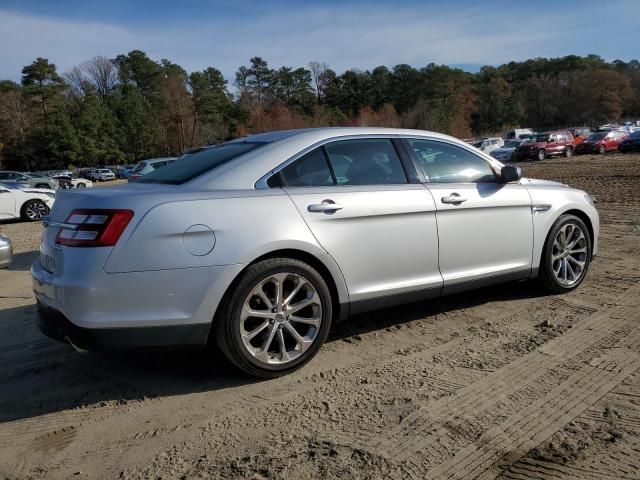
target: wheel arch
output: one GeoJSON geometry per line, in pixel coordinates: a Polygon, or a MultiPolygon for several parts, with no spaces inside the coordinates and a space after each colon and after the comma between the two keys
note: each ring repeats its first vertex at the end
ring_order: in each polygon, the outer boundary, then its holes
{"type": "Polygon", "coordinates": [[[281,248],[272,250],[257,257],[245,265],[243,269],[237,273],[226,289],[217,306],[213,318],[213,322],[215,322],[223,304],[240,280],[248,268],[253,265],[264,260],[274,258],[290,258],[305,262],[317,270],[327,284],[331,296],[333,316],[335,323],[346,319],[349,315],[349,310],[348,293],[346,289],[346,284],[338,267],[332,259],[326,255],[326,259],[320,259],[318,256],[303,250],[295,248],[281,248]]]}
{"type": "Polygon", "coordinates": [[[592,247],[593,247],[595,238],[595,234],[593,225],[591,220],[589,216],[584,211],[577,209],[571,209],[563,212],[561,215],[566,215],[568,214],[573,215],[579,218],[584,222],[587,227],[592,247]]]}

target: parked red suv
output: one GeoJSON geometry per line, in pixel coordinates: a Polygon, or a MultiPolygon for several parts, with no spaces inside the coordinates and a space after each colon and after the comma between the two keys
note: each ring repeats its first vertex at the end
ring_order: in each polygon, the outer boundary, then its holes
{"type": "Polygon", "coordinates": [[[628,133],[625,131],[607,131],[592,133],[583,143],[576,145],[575,149],[576,153],[598,153],[603,154],[609,151],[618,149],[619,144],[628,137],[628,133]]]}
{"type": "Polygon", "coordinates": [[[556,131],[552,132],[538,133],[532,135],[529,139],[516,148],[516,160],[531,159],[544,160],[547,156],[558,155],[563,155],[570,158],[574,151],[574,139],[570,132],[566,131],[556,131]]]}

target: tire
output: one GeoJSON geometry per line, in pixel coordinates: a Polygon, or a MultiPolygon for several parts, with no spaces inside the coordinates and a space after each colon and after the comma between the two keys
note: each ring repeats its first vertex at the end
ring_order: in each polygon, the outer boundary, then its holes
{"type": "Polygon", "coordinates": [[[86,186],[86,184],[81,182],[77,184],[76,187],[77,188],[85,188],[86,186]]]}
{"type": "Polygon", "coordinates": [[[546,151],[543,149],[539,149],[541,150],[538,150],[536,157],[539,161],[543,161],[546,157],[546,151]]]}
{"type": "Polygon", "coordinates": [[[605,145],[601,145],[598,150],[599,154],[605,154],[606,152],[606,147],[605,145]]]}
{"type": "Polygon", "coordinates": [[[47,184],[37,184],[36,183],[35,188],[47,189],[50,189],[51,187],[47,184]]]}
{"type": "Polygon", "coordinates": [[[539,280],[546,289],[552,293],[564,293],[573,290],[579,286],[586,276],[591,259],[592,249],[592,241],[587,227],[581,219],[574,215],[566,214],[558,218],[550,230],[545,242],[540,263],[539,280]],[[572,252],[580,251],[582,253],[567,253],[567,251],[572,252]],[[572,271],[574,276],[570,279],[572,271]],[[573,241],[575,243],[571,249],[573,241]],[[565,242],[563,246],[563,237],[565,242]]]}
{"type": "Polygon", "coordinates": [[[25,221],[34,222],[43,220],[41,219],[49,214],[49,207],[45,203],[40,200],[34,200],[36,199],[27,201],[22,207],[21,212],[21,218],[25,221]]]}
{"type": "Polygon", "coordinates": [[[572,157],[573,153],[573,149],[572,147],[568,147],[564,150],[563,155],[567,158],[568,158],[572,157]]]}
{"type": "Polygon", "coordinates": [[[229,289],[214,320],[212,332],[220,349],[227,359],[242,371],[251,376],[265,379],[278,377],[300,368],[312,359],[326,340],[332,321],[332,304],[330,292],[324,279],[313,267],[299,260],[287,258],[274,258],[261,261],[248,267],[242,275],[229,289]],[[282,299],[288,302],[290,313],[284,307],[278,308],[275,294],[278,282],[283,285],[282,299]],[[302,302],[311,303],[297,312],[293,309],[302,302]],[[292,328],[304,342],[299,342],[291,332],[292,328]],[[261,316],[255,317],[246,312],[250,309],[261,316]],[[299,286],[298,292],[291,299],[287,298],[299,286]],[[290,317],[296,317],[301,323],[295,320],[290,321],[290,317]]]}

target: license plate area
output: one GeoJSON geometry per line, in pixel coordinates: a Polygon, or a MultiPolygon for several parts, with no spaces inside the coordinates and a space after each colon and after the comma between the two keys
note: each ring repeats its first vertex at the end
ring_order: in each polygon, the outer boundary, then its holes
{"type": "Polygon", "coordinates": [[[61,254],[61,249],[55,245],[55,239],[57,235],[58,227],[48,226],[44,230],[42,242],[40,248],[40,261],[44,269],[51,273],[55,272],[59,262],[59,258],[61,254]]]}

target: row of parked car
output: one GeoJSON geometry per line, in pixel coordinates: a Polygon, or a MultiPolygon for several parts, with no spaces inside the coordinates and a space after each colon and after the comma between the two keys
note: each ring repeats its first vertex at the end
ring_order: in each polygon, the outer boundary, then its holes
{"type": "Polygon", "coordinates": [[[587,127],[575,127],[563,130],[535,133],[529,129],[513,129],[505,133],[505,138],[493,137],[466,140],[471,144],[501,161],[532,160],[543,160],[548,157],[558,155],[570,157],[574,154],[603,154],[611,151],[618,150],[623,153],[636,151],[640,151],[640,122],[630,122],[622,125],[604,125],[593,131],[587,127]]]}

